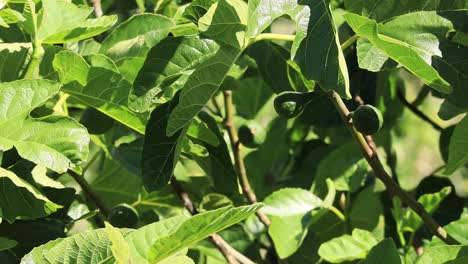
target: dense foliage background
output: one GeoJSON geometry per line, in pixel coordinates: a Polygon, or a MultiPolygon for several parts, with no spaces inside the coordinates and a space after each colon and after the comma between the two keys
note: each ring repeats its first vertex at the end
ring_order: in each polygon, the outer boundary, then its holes
{"type": "Polygon", "coordinates": [[[468,0],[193,0],[0,0],[0,263],[210,263],[468,263],[468,119],[468,0]]]}

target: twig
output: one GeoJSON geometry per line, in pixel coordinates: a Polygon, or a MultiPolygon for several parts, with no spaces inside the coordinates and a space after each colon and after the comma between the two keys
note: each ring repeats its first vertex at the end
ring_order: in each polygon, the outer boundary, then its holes
{"type": "MultiPolygon", "coordinates": [[[[227,90],[223,92],[226,117],[224,122],[224,126],[228,133],[230,141],[235,162],[235,166],[237,174],[240,179],[241,186],[244,192],[250,203],[254,204],[257,203],[257,198],[251,187],[247,174],[243,160],[241,156],[241,144],[240,144],[236,128],[234,122],[234,108],[232,100],[232,91],[227,90]]],[[[260,221],[267,227],[271,224],[271,220],[259,209],[256,214],[260,221]]]]}
{"type": "Polygon", "coordinates": [[[431,119],[424,113],[420,110],[414,105],[409,102],[405,97],[402,91],[398,89],[397,91],[397,95],[400,100],[404,106],[408,108],[411,111],[417,116],[421,119],[428,123],[432,125],[435,130],[441,131],[444,129],[434,121],[431,119]]]}
{"type": "MultiPolygon", "coordinates": [[[[241,263],[246,264],[253,264],[255,263],[232,247],[218,234],[212,234],[210,237],[210,241],[221,251],[223,255],[230,264],[237,264],[241,263]]],[[[174,175],[171,180],[171,184],[174,190],[178,195],[182,201],[186,209],[193,215],[195,215],[199,213],[197,209],[194,204],[190,198],[188,193],[184,190],[181,184],[177,180],[174,175]]]]}
{"type": "Polygon", "coordinates": [[[342,44],[341,45],[341,49],[344,50],[350,46],[359,39],[359,35],[353,35],[342,44]]]}
{"type": "Polygon", "coordinates": [[[329,98],[332,102],[339,113],[342,119],[358,143],[364,156],[373,170],[377,178],[381,180],[385,185],[388,192],[392,195],[398,196],[402,201],[405,204],[418,214],[433,235],[438,237],[447,244],[461,244],[448,234],[432,217],[421,204],[416,201],[400,188],[401,187],[395,183],[385,170],[377,154],[369,145],[362,134],[355,130],[355,128],[348,121],[348,117],[350,112],[339,95],[332,90],[329,94],[329,98]]]}
{"type": "Polygon", "coordinates": [[[96,18],[102,17],[103,15],[102,7],[101,4],[101,0],[90,0],[90,2],[92,5],[94,9],[94,11],[96,18]]]}
{"type": "Polygon", "coordinates": [[[73,171],[69,170],[68,169],[68,174],[79,184],[82,190],[89,199],[94,202],[94,203],[98,209],[102,212],[105,217],[109,214],[110,210],[106,207],[100,198],[92,189],[90,185],[86,181],[83,176],[79,175],[73,171]]]}

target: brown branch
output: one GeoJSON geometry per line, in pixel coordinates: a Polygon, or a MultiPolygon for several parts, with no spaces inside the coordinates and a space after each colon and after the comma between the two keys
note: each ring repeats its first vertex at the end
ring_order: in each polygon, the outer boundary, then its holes
{"type": "Polygon", "coordinates": [[[435,129],[442,132],[443,128],[430,118],[424,113],[420,110],[414,105],[409,102],[405,97],[405,96],[401,90],[399,89],[397,89],[397,95],[400,100],[405,107],[406,107],[417,116],[424,121],[432,125],[434,129],[435,129]]]}
{"type": "Polygon", "coordinates": [[[79,175],[76,172],[69,170],[67,172],[78,184],[81,188],[86,197],[88,197],[96,206],[102,213],[106,218],[110,211],[104,204],[104,203],[100,198],[92,189],[88,182],[87,183],[83,176],[79,175]]]}
{"type": "Polygon", "coordinates": [[[90,2],[92,5],[94,9],[94,11],[96,18],[102,17],[103,15],[102,7],[101,4],[101,0],[90,0],[90,2]]]}
{"type": "MultiPolygon", "coordinates": [[[[224,126],[228,133],[235,162],[236,171],[240,180],[240,183],[244,193],[251,204],[257,203],[257,199],[255,194],[251,187],[247,174],[245,167],[244,162],[241,156],[241,144],[240,144],[236,128],[234,122],[234,108],[232,100],[232,91],[228,90],[223,92],[226,117],[224,122],[224,126]]],[[[261,210],[257,210],[256,214],[259,219],[264,225],[268,227],[271,223],[271,221],[261,210]]]]}
{"type": "MultiPolygon", "coordinates": [[[[221,252],[227,261],[231,264],[241,264],[239,263],[248,264],[253,264],[255,263],[232,247],[218,234],[212,234],[209,238],[211,243],[217,247],[221,252]]],[[[186,209],[193,215],[195,215],[199,213],[196,207],[190,198],[188,193],[184,190],[182,185],[177,180],[174,176],[173,176],[170,182],[174,190],[178,195],[182,201],[186,209]]]]}
{"type": "Polygon", "coordinates": [[[329,98],[332,102],[339,113],[342,119],[358,143],[364,156],[373,170],[377,178],[381,180],[385,185],[388,192],[392,195],[398,196],[402,201],[405,204],[418,214],[432,234],[438,237],[447,244],[461,244],[448,234],[445,229],[439,225],[425,209],[423,206],[411,197],[404,191],[401,188],[391,177],[385,170],[376,152],[371,148],[362,134],[355,130],[351,123],[348,122],[348,117],[350,112],[339,95],[332,90],[329,94],[329,98]]]}

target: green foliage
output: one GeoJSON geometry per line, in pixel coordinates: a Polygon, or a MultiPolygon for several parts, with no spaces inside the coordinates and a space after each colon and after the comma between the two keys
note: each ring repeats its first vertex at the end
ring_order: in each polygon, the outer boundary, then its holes
{"type": "Polygon", "coordinates": [[[467,263],[468,131],[467,127],[468,97],[468,0],[192,0],[81,1],[75,0],[0,0],[0,263],[152,263],[211,264],[226,263],[233,256],[241,263],[467,263]]]}

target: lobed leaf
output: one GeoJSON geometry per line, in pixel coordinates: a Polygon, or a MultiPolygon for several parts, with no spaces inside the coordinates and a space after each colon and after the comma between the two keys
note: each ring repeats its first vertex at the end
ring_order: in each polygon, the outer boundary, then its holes
{"type": "Polygon", "coordinates": [[[55,171],[61,173],[80,164],[87,159],[89,138],[86,129],[70,117],[60,116],[46,116],[39,118],[32,118],[28,116],[33,109],[43,104],[55,94],[59,91],[60,85],[54,82],[43,80],[19,80],[17,81],[0,83],[0,150],[5,151],[15,147],[21,157],[42,165],[55,171]]]}
{"type": "Polygon", "coordinates": [[[450,93],[453,89],[449,83],[440,76],[438,72],[424,61],[417,52],[398,40],[381,34],[375,21],[369,19],[361,16],[349,13],[349,14],[344,15],[348,23],[358,35],[367,39],[374,45],[382,51],[388,56],[399,63],[404,67],[417,76],[429,86],[443,93],[450,93]]]}

